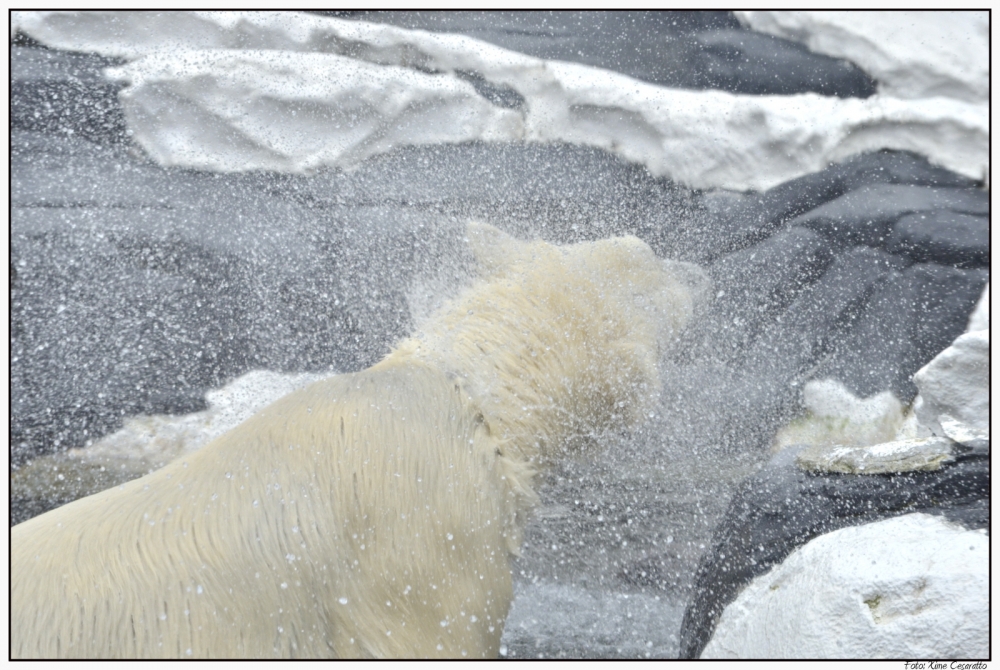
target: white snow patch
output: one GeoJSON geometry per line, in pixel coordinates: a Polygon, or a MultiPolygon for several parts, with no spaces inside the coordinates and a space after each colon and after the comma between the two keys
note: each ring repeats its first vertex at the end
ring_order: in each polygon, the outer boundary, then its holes
{"type": "Polygon", "coordinates": [[[482,140],[486,141],[522,139],[525,131],[522,117],[514,111],[493,106],[468,83],[452,76],[426,73],[403,67],[379,65],[335,54],[250,50],[188,50],[153,53],[127,66],[107,69],[109,76],[132,83],[120,95],[130,129],[148,154],[160,164],[224,172],[259,170],[302,173],[323,166],[353,166],[370,156],[401,146],[482,140]]]}
{"type": "Polygon", "coordinates": [[[989,101],[989,14],[988,10],[970,11],[921,11],[737,11],[737,16],[746,24],[756,30],[803,43],[815,52],[850,60],[879,82],[881,92],[892,97],[914,99],[944,97],[984,104],[989,101]]]}
{"type": "Polygon", "coordinates": [[[832,379],[808,381],[803,388],[803,405],[807,411],[806,415],[793,421],[778,431],[773,442],[772,451],[776,452],[791,446],[805,444],[817,446],[830,446],[837,445],[859,447],[892,441],[904,426],[904,415],[902,405],[889,390],[867,398],[858,398],[839,381],[832,379]]]}
{"type": "Polygon", "coordinates": [[[812,472],[832,472],[867,475],[916,471],[931,471],[940,469],[943,463],[953,460],[953,442],[948,438],[931,436],[932,437],[892,441],[869,446],[857,446],[825,445],[808,447],[797,454],[796,462],[799,467],[812,472]]]}
{"type": "Polygon", "coordinates": [[[56,455],[60,459],[76,459],[105,463],[116,469],[124,469],[140,475],[163,466],[181,455],[198,450],[212,440],[240,424],[268,405],[291,392],[330,375],[305,373],[285,374],[264,370],[254,370],[241,376],[220,389],[209,391],[205,394],[209,407],[204,411],[181,415],[159,415],[139,416],[126,420],[122,429],[104,437],[88,447],[68,450],[64,455],[56,455]]]}
{"type": "Polygon", "coordinates": [[[920,431],[948,437],[969,446],[989,444],[989,326],[990,322],[989,287],[988,282],[970,317],[966,333],[914,375],[914,381],[920,392],[913,402],[913,417],[920,431]]]}
{"type": "Polygon", "coordinates": [[[952,345],[939,354],[912,377],[919,390],[919,396],[913,406],[918,421],[936,435],[944,436],[951,432],[980,434],[989,440],[989,330],[977,330],[960,335],[952,345]],[[946,430],[943,424],[947,421],[951,427],[946,430]]]}
{"type": "Polygon", "coordinates": [[[989,330],[990,322],[990,307],[989,303],[990,299],[989,283],[987,283],[982,295],[972,313],[967,327],[967,331],[989,330]]]}
{"type": "Polygon", "coordinates": [[[401,145],[427,142],[500,141],[571,142],[604,148],[646,166],[653,173],[694,187],[763,190],[861,152],[885,148],[915,151],[952,170],[978,179],[988,174],[988,104],[940,96],[911,101],[879,94],[866,100],[830,98],[818,95],[756,96],[663,88],[598,68],[534,58],[467,37],[295,13],[259,12],[16,12],[11,24],[48,46],[128,58],[133,62],[109,70],[110,77],[130,84],[121,96],[135,140],[160,163],[216,170],[266,169],[299,173],[321,166],[350,168],[369,155],[401,145]],[[512,89],[525,100],[517,109],[498,107],[471,92],[475,89],[458,75],[474,71],[494,86],[512,89]],[[379,95],[382,85],[392,88],[393,94],[379,95]]]}
{"type": "Polygon", "coordinates": [[[784,562],[752,581],[724,611],[701,658],[943,658],[986,659],[989,654],[989,541],[984,532],[961,529],[936,516],[913,514],[869,524],[846,528],[823,535],[792,552],[784,562]]]}

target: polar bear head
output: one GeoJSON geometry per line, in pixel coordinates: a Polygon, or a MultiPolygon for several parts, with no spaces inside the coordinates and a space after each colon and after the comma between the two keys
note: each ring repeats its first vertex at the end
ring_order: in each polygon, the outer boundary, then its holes
{"type": "Polygon", "coordinates": [[[695,265],[658,259],[646,243],[632,236],[558,246],[540,240],[521,241],[486,223],[470,222],[466,236],[478,263],[479,279],[460,296],[433,315],[410,343],[415,353],[461,378],[499,429],[520,444],[527,460],[548,462],[580,441],[572,439],[608,428],[634,426],[646,416],[660,389],[659,360],[694,314],[696,304],[709,293],[707,275],[695,265]]]}
{"type": "Polygon", "coordinates": [[[526,242],[518,240],[489,224],[473,221],[467,225],[467,238],[477,261],[480,277],[493,282],[551,296],[572,292],[572,305],[581,310],[588,323],[576,322],[579,329],[588,333],[600,325],[598,341],[607,344],[617,341],[630,340],[661,355],[673,345],[677,335],[690,321],[697,307],[707,302],[711,286],[707,274],[696,264],[657,258],[649,246],[639,238],[628,236],[562,246],[557,246],[538,240],[526,242]]]}

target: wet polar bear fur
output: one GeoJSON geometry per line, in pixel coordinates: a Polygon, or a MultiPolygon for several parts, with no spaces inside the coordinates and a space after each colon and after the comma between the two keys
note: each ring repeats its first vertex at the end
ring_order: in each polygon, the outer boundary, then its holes
{"type": "Polygon", "coordinates": [[[486,224],[470,223],[467,232],[481,272],[477,281],[372,369],[322,380],[284,397],[197,452],[144,477],[66,505],[14,527],[11,532],[11,654],[15,657],[233,657],[496,657],[512,594],[509,556],[518,552],[525,516],[535,500],[533,473],[586,443],[596,430],[635,426],[657,396],[659,355],[688,321],[702,276],[696,267],[657,259],[647,245],[632,236],[559,247],[517,240],[486,224]]]}

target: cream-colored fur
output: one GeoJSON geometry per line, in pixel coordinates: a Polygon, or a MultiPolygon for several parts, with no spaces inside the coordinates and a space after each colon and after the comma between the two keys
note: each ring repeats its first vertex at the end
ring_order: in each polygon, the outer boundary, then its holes
{"type": "Polygon", "coordinates": [[[531,484],[535,471],[583,444],[600,428],[636,425],[658,390],[658,355],[692,314],[691,268],[658,260],[638,238],[623,238],[559,247],[540,242],[520,242],[485,224],[470,224],[468,234],[482,271],[481,278],[372,369],[322,380],[287,396],[197,452],[140,479],[75,502],[14,527],[11,533],[11,654],[15,657],[496,657],[512,593],[509,554],[517,552],[526,513],[536,499],[531,484]]]}

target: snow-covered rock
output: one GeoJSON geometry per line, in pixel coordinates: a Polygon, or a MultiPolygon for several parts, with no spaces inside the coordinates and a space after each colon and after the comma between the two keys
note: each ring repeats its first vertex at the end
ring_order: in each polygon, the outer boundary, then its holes
{"type": "Polygon", "coordinates": [[[783,563],[751,582],[725,610],[700,658],[987,658],[989,654],[989,540],[984,531],[969,531],[931,515],[911,514],[866,525],[844,528],[818,537],[791,554],[783,563]]]}
{"type": "Polygon", "coordinates": [[[956,429],[982,433],[988,440],[989,430],[989,330],[977,330],[960,335],[950,347],[944,350],[914,375],[914,381],[921,392],[914,406],[917,420],[932,431],[935,435],[944,436],[956,429]],[[945,423],[956,423],[961,424],[949,429],[945,423]]]}
{"type": "Polygon", "coordinates": [[[130,85],[121,95],[136,141],[161,163],[219,170],[265,169],[300,172],[322,165],[347,168],[372,153],[398,145],[428,141],[421,123],[424,109],[449,108],[455,124],[433,124],[432,133],[436,142],[493,141],[573,142],[604,148],[691,187],[763,190],[861,152],[884,148],[916,151],[957,172],[979,179],[987,173],[989,125],[986,104],[940,96],[916,101],[878,95],[865,99],[841,99],[812,94],[759,96],[662,88],[618,73],[573,63],[538,59],[460,35],[408,30],[386,25],[293,13],[210,13],[23,12],[12,17],[16,28],[47,45],[130,59],[126,65],[108,70],[111,78],[130,85]],[[344,106],[365,112],[366,119],[326,135],[299,134],[307,128],[330,130],[326,117],[340,118],[344,106]],[[361,95],[364,75],[414,89],[386,96],[361,95]],[[515,102],[488,103],[482,87],[503,91],[515,102]],[[477,106],[469,96],[478,81],[482,100],[477,106]],[[341,75],[313,83],[313,76],[333,71],[341,75]]]}
{"type": "Polygon", "coordinates": [[[989,11],[922,11],[738,11],[736,15],[753,29],[806,44],[812,51],[850,60],[879,81],[882,92],[895,97],[915,99],[940,96],[975,102],[987,102],[989,97],[989,11]]]}
{"type": "MultiPolygon", "coordinates": [[[[790,448],[780,452],[740,484],[713,536],[711,550],[703,557],[696,574],[694,592],[687,607],[681,629],[680,658],[698,658],[716,632],[724,611],[753,583],[787,562],[790,556],[812,540],[839,531],[915,513],[925,513],[973,531],[988,530],[990,519],[990,466],[988,453],[951,446],[955,456],[934,470],[889,472],[876,476],[824,471],[806,472],[797,461],[806,447],[790,448]]],[[[781,630],[795,615],[785,613],[783,600],[765,611],[755,610],[757,630],[774,630],[786,637],[786,649],[816,643],[816,629],[781,630]]],[[[869,658],[880,652],[878,648],[865,649],[862,641],[847,639],[854,631],[829,628],[831,637],[843,637],[843,655],[869,658]]],[[[892,535],[873,533],[871,544],[890,557],[897,548],[904,553],[912,542],[886,541],[892,535]]],[[[879,575],[870,571],[858,574],[858,582],[873,579],[867,592],[878,593],[882,583],[876,579],[879,575]]],[[[923,540],[929,549],[937,549],[938,536],[933,525],[923,540]]],[[[922,564],[930,575],[939,574],[932,556],[922,564]]],[[[843,549],[845,555],[868,550],[862,541],[855,549],[843,549]]],[[[745,651],[745,656],[767,657],[763,649],[745,651]]],[[[947,438],[934,438],[939,445],[949,446],[947,438]]],[[[793,607],[809,607],[808,597],[793,607]]],[[[760,644],[775,642],[764,638],[760,644]]]]}
{"type": "Polygon", "coordinates": [[[850,417],[877,410],[879,404],[857,398],[835,381],[811,382],[803,395],[810,414],[780,431],[775,444],[809,444],[779,451],[769,464],[742,484],[715,534],[713,550],[703,559],[696,578],[696,590],[682,625],[681,655],[685,658],[806,658],[979,657],[988,654],[988,604],[978,589],[986,589],[988,567],[986,529],[989,523],[988,326],[988,284],[969,322],[971,329],[914,376],[921,393],[915,405],[917,427],[908,415],[895,439],[869,446],[848,443],[858,432],[850,417]],[[978,557],[954,548],[962,546],[983,552],[978,557]],[[893,517],[914,510],[934,513],[893,517]]]}
{"type": "Polygon", "coordinates": [[[894,441],[866,446],[818,445],[808,447],[797,454],[796,462],[799,467],[811,472],[821,472],[869,475],[876,474],[937,470],[945,463],[953,460],[954,444],[949,438],[931,436],[927,438],[918,438],[894,441]]]}

